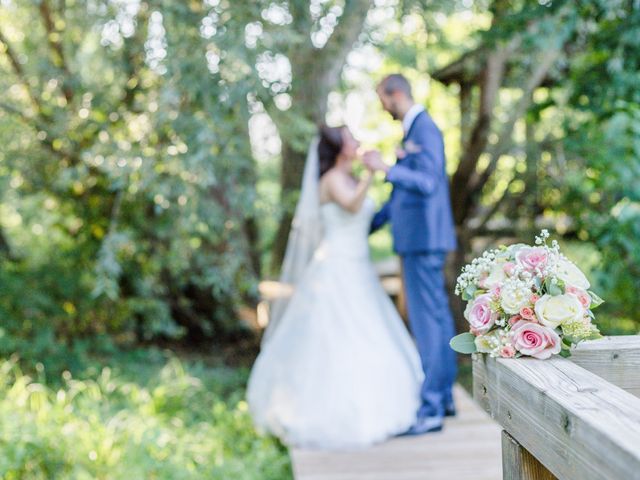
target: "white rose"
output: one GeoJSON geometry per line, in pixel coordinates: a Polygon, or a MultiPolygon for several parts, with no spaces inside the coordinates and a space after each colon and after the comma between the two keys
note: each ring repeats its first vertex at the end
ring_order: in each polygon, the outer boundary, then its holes
{"type": "Polygon", "coordinates": [[[529,246],[523,243],[516,243],[518,244],[513,244],[508,247],[507,246],[506,252],[511,258],[515,258],[515,256],[518,252],[518,251],[524,247],[529,247],[529,246]]]}
{"type": "Polygon", "coordinates": [[[585,314],[584,308],[578,299],[575,295],[566,294],[554,296],[544,294],[536,303],[534,309],[537,317],[541,324],[554,329],[560,325],[570,324],[576,322],[581,321],[585,314]]]}
{"type": "Polygon", "coordinates": [[[568,285],[580,288],[584,290],[589,290],[590,284],[588,280],[581,270],[574,264],[566,259],[562,259],[558,264],[557,271],[557,277],[563,281],[568,285]]]}
{"type": "Polygon", "coordinates": [[[470,319],[469,318],[469,314],[474,303],[473,301],[468,301],[465,308],[463,315],[466,320],[470,319]]]}
{"type": "Polygon", "coordinates": [[[485,288],[490,289],[496,285],[501,283],[507,278],[504,270],[504,266],[505,262],[503,261],[494,264],[488,276],[484,281],[485,288]]]}
{"type": "Polygon", "coordinates": [[[529,304],[530,295],[525,295],[522,289],[510,289],[503,289],[500,294],[500,303],[505,313],[512,314],[518,314],[521,308],[529,304]]]}

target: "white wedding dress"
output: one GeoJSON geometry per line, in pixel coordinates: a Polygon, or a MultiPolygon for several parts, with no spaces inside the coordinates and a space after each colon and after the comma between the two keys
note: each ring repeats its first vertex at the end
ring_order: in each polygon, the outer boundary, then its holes
{"type": "Polygon", "coordinates": [[[360,211],[355,214],[345,211],[335,203],[326,203],[319,208],[325,234],[305,270],[277,327],[263,347],[253,367],[248,385],[247,397],[251,413],[258,428],[276,435],[288,446],[328,449],[348,449],[364,447],[406,431],[415,421],[423,375],[417,350],[395,308],[381,286],[370,260],[367,240],[369,227],[374,210],[373,200],[367,198],[360,211]]]}

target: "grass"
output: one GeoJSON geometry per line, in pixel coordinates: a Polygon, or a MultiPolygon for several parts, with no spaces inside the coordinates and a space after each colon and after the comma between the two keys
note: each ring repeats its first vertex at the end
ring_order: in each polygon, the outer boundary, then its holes
{"type": "Polygon", "coordinates": [[[272,438],[256,435],[243,397],[248,369],[208,365],[202,361],[185,361],[167,352],[144,350],[110,358],[108,365],[92,364],[78,379],[65,372],[62,377],[48,380],[42,365],[31,375],[24,374],[16,358],[0,361],[0,478],[7,480],[20,479],[239,479],[281,480],[293,477],[286,449],[272,438]]]}
{"type": "Polygon", "coordinates": [[[458,375],[455,381],[462,386],[470,395],[473,395],[473,376],[472,365],[470,356],[465,356],[459,355],[458,368],[458,375]]]}

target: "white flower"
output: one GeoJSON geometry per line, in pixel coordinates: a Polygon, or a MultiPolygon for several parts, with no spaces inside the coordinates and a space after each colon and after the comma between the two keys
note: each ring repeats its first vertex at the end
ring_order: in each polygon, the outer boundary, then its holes
{"type": "Polygon", "coordinates": [[[509,255],[511,258],[515,258],[515,256],[520,249],[524,247],[530,248],[529,247],[529,246],[523,243],[516,243],[518,244],[513,244],[508,247],[507,247],[506,251],[509,255]]]}
{"type": "Polygon", "coordinates": [[[576,339],[586,339],[598,329],[590,323],[590,317],[585,317],[580,321],[562,325],[562,331],[564,335],[568,335],[576,339]]]}
{"type": "Polygon", "coordinates": [[[490,289],[496,285],[502,283],[507,277],[504,271],[504,262],[496,262],[492,268],[487,278],[484,279],[484,284],[485,288],[490,289]]]}
{"type": "Polygon", "coordinates": [[[530,297],[530,290],[528,293],[526,289],[518,288],[503,288],[500,294],[500,303],[503,310],[509,314],[515,314],[519,313],[521,308],[528,305],[530,297]]]}
{"type": "Polygon", "coordinates": [[[573,295],[565,294],[554,296],[544,294],[536,303],[534,309],[537,317],[541,324],[551,328],[555,328],[561,325],[569,324],[580,321],[584,316],[585,312],[584,308],[578,299],[573,295]]]}
{"type": "Polygon", "coordinates": [[[509,344],[509,334],[502,329],[496,329],[487,334],[477,336],[474,341],[478,352],[483,353],[488,353],[492,357],[497,357],[502,356],[501,351],[504,346],[509,344]]]}
{"type": "Polygon", "coordinates": [[[475,338],[474,342],[476,346],[478,352],[483,353],[492,353],[496,348],[500,346],[501,342],[500,338],[498,337],[497,330],[491,333],[486,335],[480,335],[475,338]]]}
{"type": "Polygon", "coordinates": [[[563,257],[558,263],[556,276],[564,281],[566,285],[570,285],[576,287],[586,290],[591,286],[588,280],[581,270],[574,264],[563,257]]]}

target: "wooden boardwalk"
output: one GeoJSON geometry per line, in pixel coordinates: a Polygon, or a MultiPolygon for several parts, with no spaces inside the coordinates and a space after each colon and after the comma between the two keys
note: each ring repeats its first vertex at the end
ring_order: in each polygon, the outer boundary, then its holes
{"type": "Polygon", "coordinates": [[[294,449],[291,453],[295,480],[500,480],[502,476],[501,455],[501,429],[471,398],[461,387],[456,386],[455,395],[458,411],[457,417],[446,420],[444,431],[415,437],[400,437],[362,451],[337,453],[294,449]]]}

